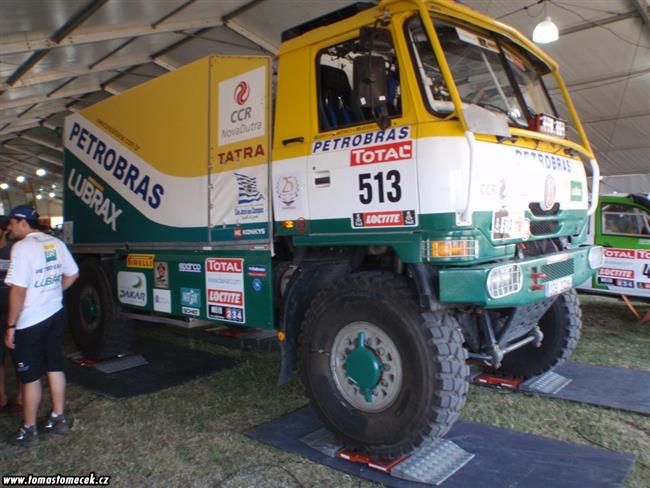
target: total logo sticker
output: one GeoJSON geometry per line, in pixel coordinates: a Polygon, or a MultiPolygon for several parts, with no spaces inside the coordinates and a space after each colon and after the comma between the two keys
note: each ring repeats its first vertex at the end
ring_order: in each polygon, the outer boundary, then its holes
{"type": "Polygon", "coordinates": [[[390,144],[386,144],[364,148],[355,149],[350,152],[350,165],[353,166],[399,161],[413,158],[412,144],[412,140],[408,140],[390,144]]]}

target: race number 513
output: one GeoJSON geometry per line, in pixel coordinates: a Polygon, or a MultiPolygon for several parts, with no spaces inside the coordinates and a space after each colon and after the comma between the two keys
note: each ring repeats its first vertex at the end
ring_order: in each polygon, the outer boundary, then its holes
{"type": "Polygon", "coordinates": [[[388,202],[395,203],[400,201],[402,197],[401,176],[398,170],[393,169],[386,172],[381,171],[374,173],[361,173],[358,175],[359,193],[359,201],[365,205],[371,204],[375,202],[382,203],[388,202]]]}

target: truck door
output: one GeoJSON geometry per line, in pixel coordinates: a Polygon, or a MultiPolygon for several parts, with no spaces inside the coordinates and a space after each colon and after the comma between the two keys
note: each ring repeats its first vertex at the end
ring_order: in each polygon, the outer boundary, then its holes
{"type": "Polygon", "coordinates": [[[360,35],[341,37],[338,42],[327,41],[312,48],[312,57],[316,71],[313,80],[312,102],[316,107],[312,120],[313,128],[307,167],[307,181],[311,233],[355,233],[380,229],[411,230],[417,227],[419,206],[418,200],[415,143],[415,118],[408,105],[396,49],[388,30],[384,30],[382,49],[366,49],[360,39],[360,35]],[[370,87],[367,81],[370,77],[376,81],[370,87]]]}
{"type": "Polygon", "coordinates": [[[618,197],[601,197],[601,201],[596,214],[594,244],[605,246],[605,261],[603,266],[594,277],[593,288],[634,296],[650,297],[650,206],[643,204],[649,200],[642,198],[618,197]]]}

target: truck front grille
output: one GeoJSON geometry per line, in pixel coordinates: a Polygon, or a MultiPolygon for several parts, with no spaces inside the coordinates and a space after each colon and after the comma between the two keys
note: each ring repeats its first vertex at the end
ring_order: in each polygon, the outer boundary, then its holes
{"type": "Polygon", "coordinates": [[[567,276],[574,274],[574,263],[573,259],[569,259],[561,262],[543,265],[541,268],[541,272],[547,276],[542,280],[543,283],[551,281],[567,276]]]}
{"type": "Polygon", "coordinates": [[[531,212],[534,216],[546,216],[557,215],[560,209],[560,204],[556,202],[549,210],[543,210],[538,202],[534,202],[529,204],[529,208],[531,212]]]}
{"type": "Polygon", "coordinates": [[[535,221],[531,222],[530,226],[530,230],[531,234],[535,236],[554,235],[559,231],[560,227],[559,222],[555,220],[547,220],[543,221],[535,221]]]}

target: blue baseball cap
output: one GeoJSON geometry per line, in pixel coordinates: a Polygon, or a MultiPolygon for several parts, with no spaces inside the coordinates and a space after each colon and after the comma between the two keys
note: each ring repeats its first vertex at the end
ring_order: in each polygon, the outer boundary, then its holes
{"type": "Polygon", "coordinates": [[[8,216],[9,219],[13,218],[18,219],[23,219],[29,221],[38,221],[39,217],[40,217],[35,208],[27,204],[22,204],[24,205],[19,205],[12,209],[8,216]]]}

